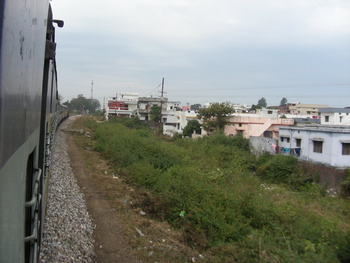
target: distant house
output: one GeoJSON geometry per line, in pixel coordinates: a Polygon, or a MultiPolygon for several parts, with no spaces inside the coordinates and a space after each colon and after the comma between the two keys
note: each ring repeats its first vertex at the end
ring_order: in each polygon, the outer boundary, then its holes
{"type": "Polygon", "coordinates": [[[157,98],[151,97],[140,97],[138,98],[137,107],[137,112],[136,116],[138,116],[140,120],[147,120],[145,121],[151,120],[151,108],[155,106],[156,106],[160,107],[162,104],[162,113],[165,113],[167,110],[168,99],[163,97],[164,98],[155,97],[157,98]]]}
{"type": "Polygon", "coordinates": [[[323,109],[319,109],[319,115],[321,120],[321,124],[334,125],[350,125],[350,108],[321,108],[323,109]]]}
{"type": "Polygon", "coordinates": [[[112,97],[108,98],[106,110],[106,118],[108,118],[108,116],[113,115],[125,117],[131,117],[135,115],[137,111],[137,109],[138,93],[124,92],[126,93],[118,93],[117,92],[116,97],[112,97]]]}
{"type": "Polygon", "coordinates": [[[329,107],[328,105],[312,104],[305,104],[298,102],[294,102],[296,103],[288,103],[287,105],[289,109],[289,111],[288,113],[296,115],[307,115],[318,116],[318,113],[319,109],[323,108],[327,108],[329,107]]]}
{"type": "Polygon", "coordinates": [[[277,109],[279,114],[284,115],[284,114],[288,114],[290,113],[289,106],[287,105],[285,106],[270,106],[267,108],[272,109],[277,109]]]}
{"type": "Polygon", "coordinates": [[[279,127],[284,126],[294,126],[294,119],[278,118],[278,111],[271,109],[261,109],[258,114],[235,114],[228,120],[224,130],[225,135],[234,136],[240,134],[247,138],[254,136],[261,137],[265,137],[278,139],[279,127]]]}
{"type": "Polygon", "coordinates": [[[169,116],[163,124],[163,134],[170,136],[174,136],[177,133],[182,134],[184,128],[186,127],[189,120],[198,120],[197,113],[196,111],[187,110],[185,111],[177,111],[171,116],[169,116]]]}
{"type": "Polygon", "coordinates": [[[284,153],[297,155],[296,156],[301,160],[330,166],[338,168],[346,168],[350,167],[350,127],[340,126],[309,125],[308,125],[301,127],[280,127],[279,132],[279,147],[284,153]]]}

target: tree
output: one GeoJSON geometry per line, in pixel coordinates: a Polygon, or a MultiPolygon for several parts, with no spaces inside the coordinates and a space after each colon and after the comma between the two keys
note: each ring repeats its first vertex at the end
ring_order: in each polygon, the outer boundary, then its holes
{"type": "Polygon", "coordinates": [[[191,110],[200,110],[198,109],[202,108],[201,104],[194,104],[190,106],[191,110]]]}
{"type": "Polygon", "coordinates": [[[262,108],[266,108],[267,107],[267,103],[265,98],[263,97],[260,99],[259,100],[257,106],[262,108]]]}
{"type": "Polygon", "coordinates": [[[80,113],[94,113],[99,110],[100,110],[100,103],[98,100],[94,99],[87,99],[82,95],[84,94],[79,94],[77,98],[73,98],[68,104],[71,111],[74,110],[80,113]]]}
{"type": "Polygon", "coordinates": [[[224,128],[227,120],[229,117],[229,113],[230,115],[233,111],[232,106],[227,102],[223,103],[214,103],[210,105],[211,106],[205,108],[201,108],[198,113],[198,117],[202,119],[203,121],[203,127],[206,131],[210,131],[212,129],[219,131],[219,130],[223,131],[224,128]]]}
{"type": "Polygon", "coordinates": [[[88,102],[87,107],[90,113],[93,113],[100,110],[101,108],[101,106],[99,100],[95,99],[88,99],[88,102]]]}
{"type": "Polygon", "coordinates": [[[280,102],[280,106],[286,106],[287,104],[287,99],[284,97],[283,97],[280,102]]]}
{"type": "Polygon", "coordinates": [[[192,120],[188,121],[188,122],[186,126],[183,130],[183,136],[186,136],[191,137],[191,136],[193,133],[194,130],[197,134],[198,133],[201,131],[200,122],[199,124],[198,120],[192,120]]]}
{"type": "Polygon", "coordinates": [[[254,103],[251,108],[250,107],[249,111],[253,111],[254,113],[257,109],[261,109],[262,108],[256,105],[254,103]]]}
{"type": "Polygon", "coordinates": [[[67,101],[61,104],[68,106],[66,107],[70,108],[70,103],[67,99],[67,101]]]}
{"type": "Polygon", "coordinates": [[[153,122],[158,122],[160,119],[161,112],[160,108],[161,110],[160,106],[157,105],[153,105],[150,109],[150,114],[151,120],[155,121],[153,122]]]}

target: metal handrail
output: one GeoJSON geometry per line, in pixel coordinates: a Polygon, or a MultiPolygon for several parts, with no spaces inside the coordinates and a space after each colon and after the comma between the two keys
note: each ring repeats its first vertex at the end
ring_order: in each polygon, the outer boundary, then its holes
{"type": "Polygon", "coordinates": [[[23,237],[25,242],[29,242],[37,240],[38,236],[38,230],[40,226],[39,213],[37,205],[41,202],[41,195],[39,191],[39,187],[42,173],[42,169],[38,168],[34,168],[35,174],[35,182],[34,189],[31,200],[25,203],[25,207],[34,207],[34,219],[32,233],[30,236],[23,237]]]}
{"type": "Polygon", "coordinates": [[[34,189],[33,194],[31,200],[25,203],[25,207],[30,207],[36,204],[37,203],[37,199],[38,191],[40,180],[42,174],[42,170],[39,168],[34,168],[35,171],[37,175],[36,176],[34,189]]]}

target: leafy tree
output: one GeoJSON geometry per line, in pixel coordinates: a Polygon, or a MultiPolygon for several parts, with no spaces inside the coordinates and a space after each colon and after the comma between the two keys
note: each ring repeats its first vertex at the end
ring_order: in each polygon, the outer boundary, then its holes
{"type": "Polygon", "coordinates": [[[263,97],[260,99],[259,100],[257,106],[261,108],[266,108],[267,107],[267,103],[265,98],[263,97]]]}
{"type": "Polygon", "coordinates": [[[61,104],[65,105],[70,108],[70,102],[68,100],[65,102],[61,104]]]}
{"type": "Polygon", "coordinates": [[[90,113],[93,113],[98,111],[102,108],[101,107],[99,100],[95,99],[88,99],[88,104],[87,106],[90,113]]]}
{"type": "Polygon", "coordinates": [[[255,110],[260,109],[263,108],[258,106],[254,104],[253,104],[249,111],[257,111],[255,110]]]}
{"type": "Polygon", "coordinates": [[[199,124],[198,120],[192,120],[188,121],[188,122],[186,126],[183,130],[183,136],[186,136],[191,137],[191,136],[193,133],[194,130],[197,134],[198,133],[201,131],[200,122],[199,124]]]}
{"type": "Polygon", "coordinates": [[[287,99],[284,97],[283,97],[280,102],[280,106],[286,106],[287,104],[287,99]]]}
{"type": "Polygon", "coordinates": [[[155,121],[153,122],[158,122],[160,120],[161,110],[160,106],[154,105],[150,108],[150,114],[151,120],[155,121]]]}
{"type": "Polygon", "coordinates": [[[202,119],[203,121],[203,127],[206,131],[210,131],[211,129],[220,130],[222,131],[224,129],[226,122],[233,110],[230,104],[231,103],[226,102],[224,103],[214,103],[210,105],[211,106],[205,108],[201,108],[198,113],[198,117],[202,119]]]}
{"type": "Polygon", "coordinates": [[[203,107],[202,106],[201,104],[200,104],[194,104],[190,106],[191,110],[198,110],[203,107]]]}
{"type": "Polygon", "coordinates": [[[84,113],[88,112],[90,113],[94,113],[100,109],[100,103],[98,100],[94,99],[87,99],[82,95],[84,94],[79,94],[77,98],[73,98],[68,104],[70,110],[74,110],[79,112],[80,113],[84,113]]]}

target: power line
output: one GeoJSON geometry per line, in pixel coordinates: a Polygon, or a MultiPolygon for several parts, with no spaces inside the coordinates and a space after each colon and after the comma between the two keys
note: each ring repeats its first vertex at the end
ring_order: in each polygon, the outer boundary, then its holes
{"type": "Polygon", "coordinates": [[[149,93],[145,96],[147,96],[151,94],[153,92],[159,87],[163,84],[162,83],[160,84],[154,89],[149,93]]]}
{"type": "Polygon", "coordinates": [[[203,89],[199,91],[220,91],[235,90],[239,90],[258,89],[276,89],[295,88],[299,88],[316,87],[314,88],[322,87],[341,86],[349,86],[350,84],[350,83],[311,83],[307,84],[287,84],[283,85],[265,86],[257,86],[237,87],[227,88],[203,89]]]}

